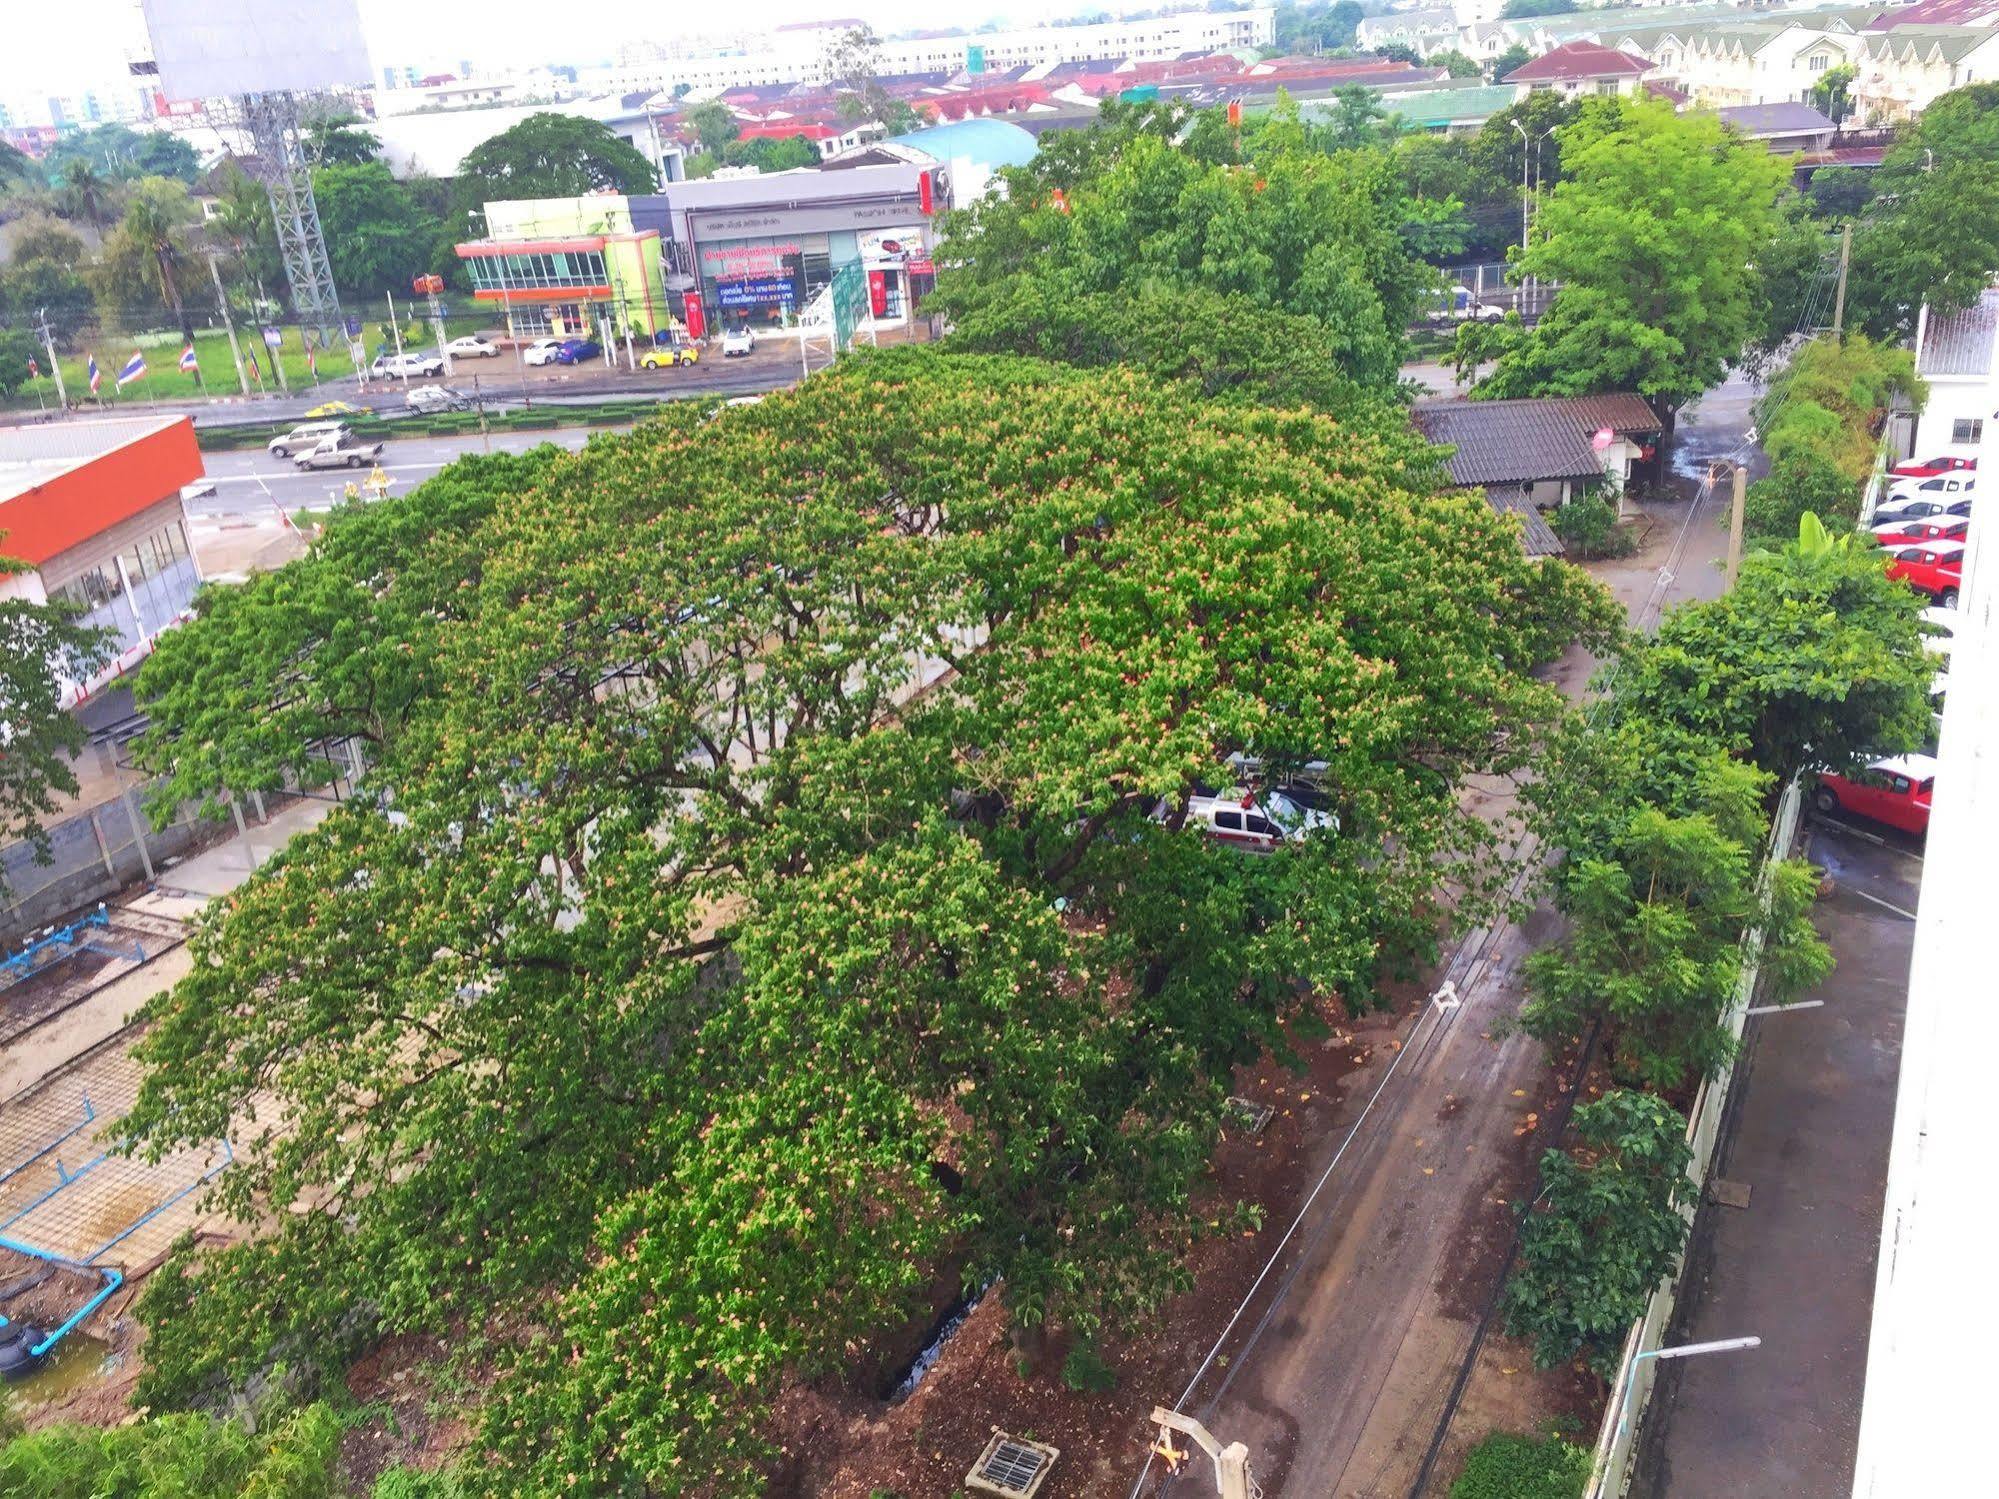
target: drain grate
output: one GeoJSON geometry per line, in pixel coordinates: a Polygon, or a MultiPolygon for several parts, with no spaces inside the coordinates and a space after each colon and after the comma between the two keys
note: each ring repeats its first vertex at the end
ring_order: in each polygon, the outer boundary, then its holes
{"type": "Polygon", "coordinates": [[[971,1490],[1004,1496],[1008,1499],[1029,1499],[1037,1493],[1059,1454],[1059,1450],[1045,1444],[1015,1438],[1003,1432],[996,1432],[966,1478],[966,1487],[971,1490]]]}

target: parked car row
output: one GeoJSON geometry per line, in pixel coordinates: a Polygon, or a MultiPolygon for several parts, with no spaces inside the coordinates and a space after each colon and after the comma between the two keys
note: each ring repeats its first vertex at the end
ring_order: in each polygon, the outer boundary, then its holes
{"type": "MultiPolygon", "coordinates": [[[[1887,573],[1930,597],[1935,603],[1922,611],[1924,650],[1938,661],[1929,692],[1932,712],[1938,727],[1949,686],[1949,665],[1956,634],[1964,552],[1969,535],[1976,492],[1976,459],[1948,455],[1902,464],[1891,471],[1896,478],[1872,520],[1872,536],[1887,552],[1887,573]]],[[[1853,773],[1820,772],[1813,793],[1813,805],[1823,814],[1838,812],[1876,822],[1917,837],[1928,833],[1937,762],[1930,754],[1910,754],[1882,758],[1853,773]]]]}

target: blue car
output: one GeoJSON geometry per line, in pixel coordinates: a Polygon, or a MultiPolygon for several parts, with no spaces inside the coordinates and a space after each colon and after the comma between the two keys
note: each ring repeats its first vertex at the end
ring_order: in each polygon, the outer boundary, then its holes
{"type": "Polygon", "coordinates": [[[601,357],[603,347],[593,339],[566,339],[557,349],[555,359],[558,364],[572,365],[601,357]]]}

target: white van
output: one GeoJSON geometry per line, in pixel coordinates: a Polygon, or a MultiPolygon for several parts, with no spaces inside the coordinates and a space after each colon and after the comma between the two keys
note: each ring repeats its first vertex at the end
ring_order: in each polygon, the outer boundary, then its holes
{"type": "Polygon", "coordinates": [[[314,450],[329,439],[337,439],[347,431],[346,423],[335,420],[306,423],[270,440],[268,450],[273,457],[287,458],[296,453],[314,450]]]}

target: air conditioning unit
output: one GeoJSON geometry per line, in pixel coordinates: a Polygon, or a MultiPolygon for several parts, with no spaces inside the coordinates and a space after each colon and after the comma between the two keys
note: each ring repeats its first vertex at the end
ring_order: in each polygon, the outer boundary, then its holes
{"type": "Polygon", "coordinates": [[[1059,1450],[1046,1444],[1017,1438],[995,1429],[991,1439],[965,1479],[965,1489],[974,1492],[1001,1496],[1005,1499],[1030,1499],[1037,1494],[1059,1454],[1059,1450]]]}

